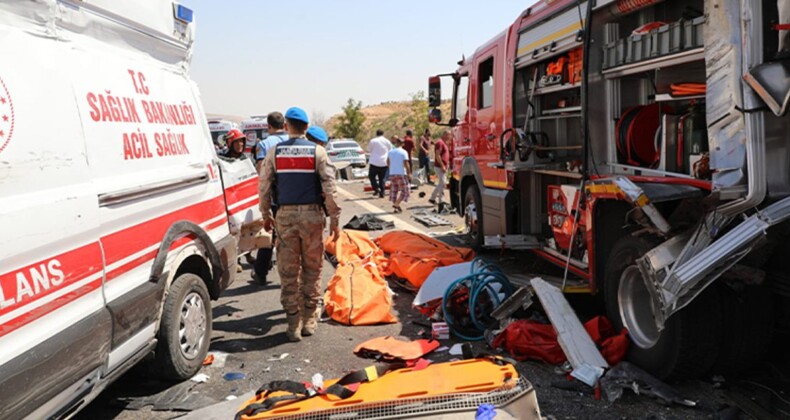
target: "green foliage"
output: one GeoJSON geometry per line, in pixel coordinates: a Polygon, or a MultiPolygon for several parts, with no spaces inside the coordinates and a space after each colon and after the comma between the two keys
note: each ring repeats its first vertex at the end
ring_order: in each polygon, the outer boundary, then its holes
{"type": "Polygon", "coordinates": [[[405,119],[404,123],[404,127],[411,128],[418,138],[421,132],[422,134],[426,128],[429,128],[428,114],[429,108],[427,99],[424,91],[421,90],[410,95],[411,99],[409,106],[409,113],[405,119]]]}
{"type": "Polygon", "coordinates": [[[342,109],[343,112],[338,119],[338,123],[334,128],[334,137],[344,138],[359,139],[360,133],[367,117],[361,112],[362,106],[361,101],[354,101],[354,98],[349,98],[347,104],[342,109]]]}

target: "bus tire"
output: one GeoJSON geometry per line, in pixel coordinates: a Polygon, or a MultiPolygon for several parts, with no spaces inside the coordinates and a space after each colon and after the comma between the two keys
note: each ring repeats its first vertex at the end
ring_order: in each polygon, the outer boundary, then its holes
{"type": "Polygon", "coordinates": [[[609,256],[604,279],[604,297],[607,314],[617,331],[624,327],[628,328],[631,343],[627,356],[628,360],[663,380],[693,378],[709,372],[717,358],[722,335],[722,329],[720,300],[715,287],[709,287],[687,306],[667,319],[663,330],[659,332],[652,319],[652,312],[647,289],[634,261],[655,245],[651,241],[628,235],[616,242],[609,256]]]}

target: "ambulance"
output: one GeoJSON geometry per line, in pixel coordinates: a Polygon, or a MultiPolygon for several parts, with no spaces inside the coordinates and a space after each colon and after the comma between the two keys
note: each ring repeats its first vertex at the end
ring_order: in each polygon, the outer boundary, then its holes
{"type": "Polygon", "coordinates": [[[240,125],[240,129],[245,135],[247,139],[245,145],[245,153],[252,156],[253,149],[258,141],[265,139],[268,135],[268,128],[267,115],[263,115],[261,116],[252,116],[249,118],[242,121],[240,125]]]}
{"type": "Polygon", "coordinates": [[[143,2],[47,0],[5,0],[0,3],[0,249],[0,419],[68,418],[132,366],[149,357],[162,377],[173,380],[188,379],[200,369],[208,349],[212,327],[211,301],[217,299],[234,277],[245,225],[259,220],[255,171],[250,160],[220,162],[214,148],[196,84],[188,77],[195,29],[193,11],[169,0],[151,0],[143,2]]]}
{"type": "Polygon", "coordinates": [[[213,141],[218,151],[226,147],[223,137],[231,130],[235,128],[238,128],[238,124],[232,121],[223,119],[210,119],[208,122],[209,129],[213,141]]]}

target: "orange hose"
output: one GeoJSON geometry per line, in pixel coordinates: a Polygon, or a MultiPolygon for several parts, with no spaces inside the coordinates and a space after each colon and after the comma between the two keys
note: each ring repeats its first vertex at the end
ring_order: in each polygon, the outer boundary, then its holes
{"type": "Polygon", "coordinates": [[[670,84],[672,96],[681,96],[700,95],[706,93],[706,84],[702,83],[680,83],[676,84],[670,84]]]}

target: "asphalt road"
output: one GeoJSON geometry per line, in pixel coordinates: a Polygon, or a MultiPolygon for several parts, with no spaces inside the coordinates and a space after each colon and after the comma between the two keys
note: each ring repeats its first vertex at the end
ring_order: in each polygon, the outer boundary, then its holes
{"type": "MultiPolygon", "coordinates": [[[[234,283],[214,305],[214,328],[210,351],[228,353],[223,367],[215,358],[215,363],[200,370],[209,377],[205,383],[186,382],[181,384],[170,384],[148,379],[148,372],[145,366],[130,371],[77,415],[76,419],[167,419],[182,416],[187,412],[172,409],[172,400],[178,400],[193,409],[252,391],[268,381],[283,379],[307,381],[318,372],[325,378],[338,377],[349,371],[368,366],[371,361],[356,358],[351,351],[357,344],[371,338],[390,335],[416,340],[425,327],[413,323],[422,321],[421,315],[410,307],[414,294],[397,289],[394,312],[401,321],[395,324],[365,327],[350,327],[328,322],[320,323],[317,334],[298,343],[288,343],[285,334],[286,325],[284,313],[279,302],[279,279],[275,269],[269,274],[270,285],[261,286],[251,281],[249,267],[245,265],[244,271],[238,274],[234,283]],[[241,374],[241,379],[227,380],[227,374],[241,374]],[[157,401],[161,405],[155,409],[151,404],[157,401]]],[[[553,366],[538,362],[519,363],[518,369],[534,384],[543,415],[558,418],[712,418],[725,404],[723,394],[710,383],[696,381],[674,384],[687,398],[700,402],[697,408],[669,407],[643,396],[627,395],[615,403],[595,399],[585,388],[572,391],[558,389],[552,384],[567,382],[566,377],[553,366]]],[[[397,229],[411,229],[427,232],[445,232],[462,224],[460,217],[452,215],[445,216],[453,225],[428,229],[409,217],[413,212],[430,208],[427,197],[420,199],[416,193],[420,191],[430,192],[430,186],[424,186],[414,193],[403,214],[392,216],[388,202],[363,191],[364,181],[340,183],[340,201],[343,211],[341,226],[355,214],[374,213],[395,221],[397,229]]],[[[553,269],[539,262],[526,252],[495,253],[483,256],[500,264],[507,273],[556,274],[553,269]]],[[[593,314],[596,308],[591,299],[576,299],[572,301],[580,313],[593,314]]],[[[445,351],[428,355],[432,361],[446,361],[453,357],[445,351]]],[[[333,273],[333,267],[325,261],[322,276],[325,285],[333,273]]],[[[462,239],[456,235],[446,234],[440,237],[454,245],[462,245],[462,239]]],[[[441,344],[450,346],[457,341],[452,339],[441,344]]],[[[476,348],[482,349],[485,344],[475,343],[476,348]]],[[[374,237],[382,233],[371,232],[374,237]]]]}

